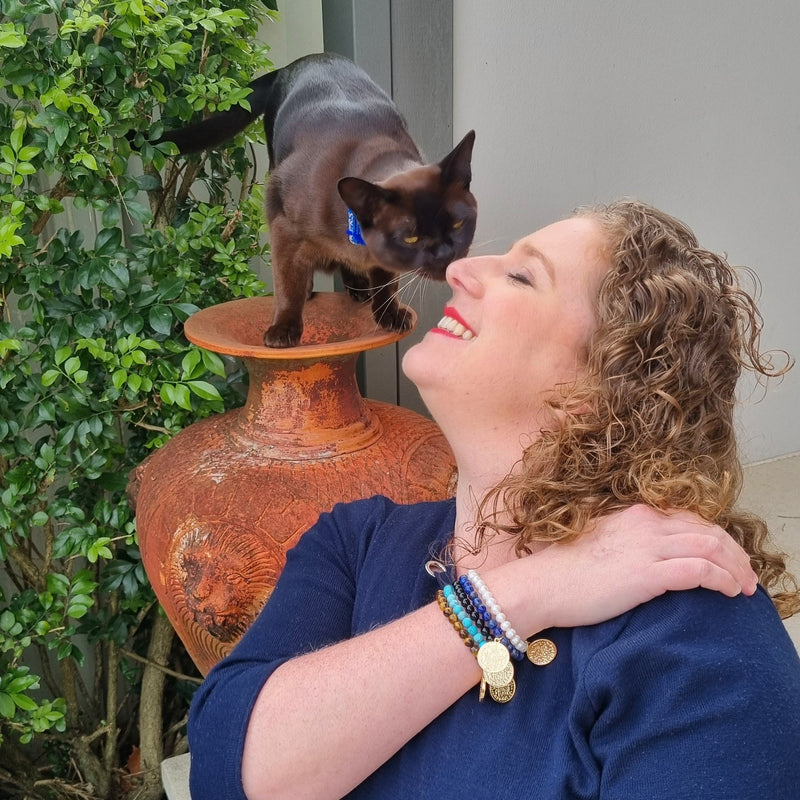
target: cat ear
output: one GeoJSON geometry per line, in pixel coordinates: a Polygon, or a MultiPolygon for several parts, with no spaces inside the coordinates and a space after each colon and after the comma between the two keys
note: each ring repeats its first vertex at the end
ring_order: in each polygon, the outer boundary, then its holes
{"type": "Polygon", "coordinates": [[[476,133],[472,130],[466,134],[459,144],[447,155],[439,163],[442,173],[442,183],[447,184],[460,184],[465,189],[469,189],[471,178],[471,160],[473,147],[476,133]]]}
{"type": "Polygon", "coordinates": [[[354,177],[346,177],[339,180],[337,186],[339,194],[348,207],[355,213],[361,225],[369,226],[379,206],[387,201],[386,190],[366,180],[354,177]]]}

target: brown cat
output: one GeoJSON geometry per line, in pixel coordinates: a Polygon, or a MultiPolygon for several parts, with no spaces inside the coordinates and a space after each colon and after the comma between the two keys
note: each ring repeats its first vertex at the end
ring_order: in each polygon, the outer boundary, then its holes
{"type": "Polygon", "coordinates": [[[398,276],[407,272],[442,281],[448,263],[467,254],[475,231],[477,203],[470,191],[473,130],[439,163],[425,164],[407,129],[406,123],[387,94],[350,60],[334,54],[317,54],[304,57],[251,82],[250,111],[238,106],[191,126],[166,133],[160,139],[176,143],[181,153],[193,153],[219,145],[263,115],[271,170],[266,193],[266,213],[270,228],[275,296],[275,316],[263,339],[268,347],[289,347],[298,344],[303,330],[302,314],[306,299],[311,295],[314,270],[341,270],[347,290],[358,299],[370,299],[374,318],[386,330],[406,330],[410,323],[405,309],[397,302],[398,276]]]}

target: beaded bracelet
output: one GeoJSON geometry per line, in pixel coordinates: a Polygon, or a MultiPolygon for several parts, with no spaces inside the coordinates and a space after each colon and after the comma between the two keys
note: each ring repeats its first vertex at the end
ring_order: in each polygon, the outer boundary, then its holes
{"type": "MultiPolygon", "coordinates": [[[[462,575],[459,580],[470,599],[476,611],[486,623],[489,628],[492,638],[502,643],[508,650],[511,657],[518,661],[524,657],[525,650],[520,651],[511,638],[519,639],[514,630],[510,628],[504,615],[500,614],[499,619],[495,616],[500,609],[495,602],[491,608],[483,599],[466,574],[462,575]],[[505,630],[502,626],[505,622],[505,630]]],[[[475,577],[479,577],[475,571],[471,570],[475,577]]]]}
{"type": "Polygon", "coordinates": [[[489,632],[481,620],[476,617],[474,611],[471,606],[466,600],[465,596],[457,591],[457,584],[443,587],[443,592],[448,603],[462,624],[469,630],[470,634],[480,647],[490,636],[489,632]]]}
{"type": "MultiPolygon", "coordinates": [[[[483,603],[503,631],[504,636],[517,652],[519,659],[523,658],[527,651],[527,643],[515,631],[482,579],[473,568],[467,574],[483,603]]],[[[512,656],[516,657],[513,652],[512,656]]]]}
{"type": "Polygon", "coordinates": [[[494,635],[484,619],[477,610],[461,584],[457,582],[452,585],[456,600],[461,606],[486,640],[494,639],[494,635]]]}
{"type": "Polygon", "coordinates": [[[484,699],[487,687],[492,698],[499,703],[506,703],[514,696],[516,689],[511,654],[516,652],[507,640],[494,637],[491,631],[502,635],[502,630],[487,612],[470,583],[458,580],[453,584],[444,586],[437,593],[437,602],[460,636],[470,648],[483,672],[480,684],[479,701],[484,699]]]}
{"type": "Polygon", "coordinates": [[[466,627],[460,619],[458,615],[448,601],[444,591],[439,589],[436,596],[437,602],[444,615],[448,618],[456,631],[473,654],[477,657],[479,646],[479,642],[475,641],[475,636],[482,638],[482,637],[475,627],[475,635],[470,632],[470,628],[466,627]]]}

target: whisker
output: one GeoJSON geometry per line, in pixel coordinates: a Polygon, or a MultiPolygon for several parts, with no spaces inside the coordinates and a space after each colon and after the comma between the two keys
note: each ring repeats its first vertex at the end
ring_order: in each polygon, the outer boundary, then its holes
{"type": "MultiPolygon", "coordinates": [[[[392,305],[394,301],[399,301],[406,287],[418,281],[422,276],[421,270],[415,270],[407,275],[404,280],[399,281],[396,289],[378,308],[374,310],[377,320],[380,322],[383,316],[392,305]]],[[[397,278],[383,285],[385,288],[397,278]]]]}
{"type": "Polygon", "coordinates": [[[487,248],[500,243],[502,248],[506,250],[510,247],[514,240],[508,237],[497,237],[485,240],[478,243],[473,242],[470,248],[469,255],[484,254],[487,248]]]}

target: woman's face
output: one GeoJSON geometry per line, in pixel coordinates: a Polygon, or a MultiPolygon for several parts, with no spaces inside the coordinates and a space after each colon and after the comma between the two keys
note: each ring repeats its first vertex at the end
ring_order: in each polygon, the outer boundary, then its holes
{"type": "Polygon", "coordinates": [[[443,321],[405,354],[403,372],[415,383],[434,417],[444,426],[449,419],[463,423],[462,410],[477,424],[526,426],[525,432],[536,433],[544,423],[543,404],[557,394],[559,384],[573,382],[584,366],[587,345],[596,326],[595,303],[600,282],[610,266],[603,252],[602,229],[594,219],[575,217],[552,224],[518,241],[506,255],[465,258],[449,265],[446,278],[454,294],[444,310],[443,321]]]}

